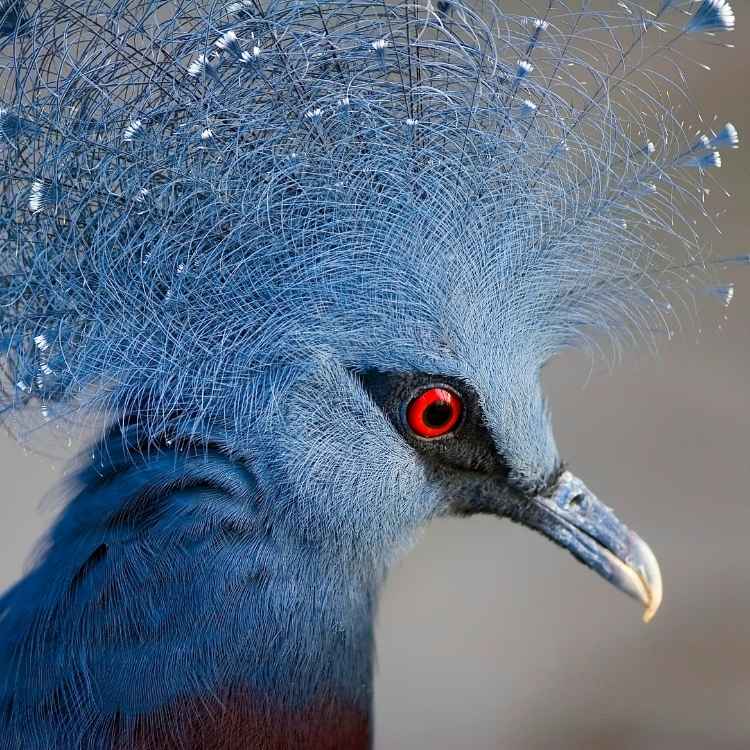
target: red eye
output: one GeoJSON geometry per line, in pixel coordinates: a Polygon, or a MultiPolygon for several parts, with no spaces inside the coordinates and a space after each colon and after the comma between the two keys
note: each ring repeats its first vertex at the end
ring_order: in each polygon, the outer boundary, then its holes
{"type": "Polygon", "coordinates": [[[455,428],[461,416],[463,407],[460,397],[454,392],[444,387],[431,387],[414,398],[408,405],[406,414],[408,425],[417,436],[424,438],[437,438],[445,435],[455,428]]]}

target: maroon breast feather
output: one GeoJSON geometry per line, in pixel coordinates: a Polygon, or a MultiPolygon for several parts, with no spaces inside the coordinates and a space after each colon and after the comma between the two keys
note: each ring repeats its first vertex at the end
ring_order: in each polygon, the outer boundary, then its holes
{"type": "Polygon", "coordinates": [[[370,722],[366,712],[338,700],[315,700],[302,709],[288,709],[257,697],[243,689],[230,689],[217,696],[182,699],[154,713],[142,716],[115,747],[119,750],[367,750],[371,747],[370,722]]]}

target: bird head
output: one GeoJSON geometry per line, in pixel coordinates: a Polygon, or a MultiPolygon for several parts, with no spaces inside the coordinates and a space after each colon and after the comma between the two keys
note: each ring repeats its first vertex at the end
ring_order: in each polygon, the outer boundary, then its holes
{"type": "Polygon", "coordinates": [[[416,534],[433,518],[485,514],[510,519],[545,535],[615,586],[643,603],[648,621],[661,602],[661,576],[653,552],[565,466],[558,453],[540,380],[548,349],[537,346],[548,339],[536,311],[523,320],[523,299],[534,299],[528,290],[518,294],[519,279],[508,272],[507,289],[500,289],[496,269],[472,266],[474,237],[461,249],[460,229],[448,222],[429,234],[451,237],[452,249],[435,262],[420,249],[410,252],[406,235],[399,241],[401,269],[393,270],[378,252],[358,269],[364,278],[358,320],[352,314],[360,295],[341,301],[346,320],[339,329],[332,319],[322,328],[339,334],[309,352],[308,367],[286,387],[281,404],[276,400],[260,449],[271,472],[267,490],[278,495],[282,523],[292,521],[291,535],[316,543],[339,569],[345,561],[360,571],[388,562],[409,547],[416,534]],[[394,300],[407,300],[404,309],[374,301],[386,285],[394,300]]]}
{"type": "Polygon", "coordinates": [[[659,570],[651,551],[568,470],[556,449],[540,382],[541,369],[559,352],[573,347],[593,351],[671,336],[678,309],[702,289],[728,303],[733,288],[710,283],[695,218],[706,216],[704,177],[739,140],[733,125],[694,136],[674,102],[682,95],[659,66],[684,37],[732,31],[735,18],[727,0],[613,4],[606,11],[541,2],[540,17],[512,14],[492,2],[382,3],[342,1],[215,4],[180,1],[105,5],[100,13],[82,13],[65,3],[39,4],[29,22],[17,27],[0,127],[6,176],[2,193],[3,281],[0,290],[6,416],[24,411],[61,426],[80,413],[139,424],[146,445],[169,435],[189,442],[220,433],[227,450],[248,459],[265,491],[267,511],[288,537],[310,542],[340,568],[383,567],[434,516],[488,513],[509,518],[539,531],[645,605],[650,618],[662,598],[659,570]]]}

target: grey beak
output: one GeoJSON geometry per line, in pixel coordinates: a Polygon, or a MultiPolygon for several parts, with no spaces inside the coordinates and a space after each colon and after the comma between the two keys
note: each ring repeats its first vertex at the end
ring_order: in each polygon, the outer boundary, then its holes
{"type": "Polygon", "coordinates": [[[648,545],[618,519],[610,508],[605,505],[572,473],[564,471],[550,491],[529,497],[528,505],[518,520],[541,533],[570,552],[579,560],[622,591],[640,601],[645,608],[643,619],[647,623],[653,618],[662,601],[662,581],[658,562],[648,545]]]}

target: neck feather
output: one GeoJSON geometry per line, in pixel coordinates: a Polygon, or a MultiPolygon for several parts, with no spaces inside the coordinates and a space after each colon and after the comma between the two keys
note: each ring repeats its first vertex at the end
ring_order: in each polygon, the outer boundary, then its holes
{"type": "Polygon", "coordinates": [[[50,537],[50,544],[38,567],[0,601],[0,703],[12,704],[5,730],[28,738],[31,725],[39,747],[61,746],[84,726],[91,740],[104,737],[113,748],[177,747],[210,750],[241,748],[367,748],[369,744],[375,585],[336,578],[320,564],[316,550],[285,546],[264,523],[258,489],[248,468],[218,452],[165,452],[135,464],[109,447],[107,469],[87,472],[83,489],[66,508],[50,537]]]}

